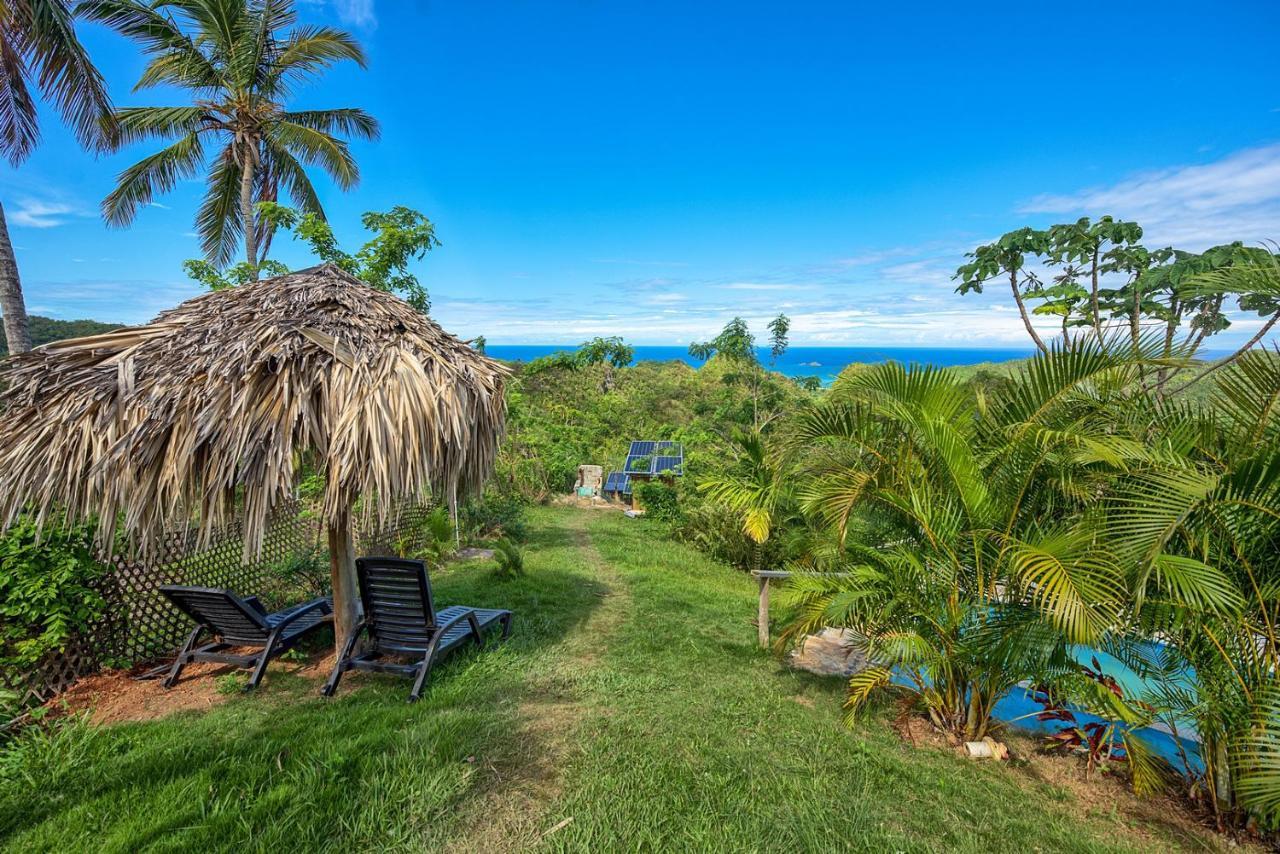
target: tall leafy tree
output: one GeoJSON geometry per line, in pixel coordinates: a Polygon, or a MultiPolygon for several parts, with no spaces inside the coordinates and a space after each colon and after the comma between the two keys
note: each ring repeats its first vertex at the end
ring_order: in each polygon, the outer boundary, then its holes
{"type": "MultiPolygon", "coordinates": [[[[103,145],[104,133],[111,131],[111,108],[104,82],[74,32],[71,4],[63,0],[10,0],[0,5],[0,153],[15,167],[23,163],[39,142],[39,129],[36,100],[32,86],[55,108],[83,146],[96,149],[103,145]]],[[[0,206],[0,310],[10,351],[16,353],[30,350],[31,342],[20,277],[2,206],[0,206]]]]}
{"type": "Polygon", "coordinates": [[[1035,328],[1024,296],[1040,291],[1042,284],[1033,271],[1027,270],[1028,256],[1035,257],[1047,251],[1049,238],[1047,232],[1026,227],[1003,235],[994,243],[980,246],[967,255],[970,262],[958,268],[954,278],[961,281],[955,290],[962,295],[971,292],[982,293],[987,281],[1007,276],[1012,294],[1027,332],[1041,352],[1048,352],[1047,347],[1035,328]]]}
{"type": "Polygon", "coordinates": [[[1118,221],[1109,216],[1103,216],[1095,223],[1085,216],[1073,223],[1050,226],[1047,233],[1048,244],[1045,248],[1048,263],[1053,266],[1062,266],[1083,278],[1087,283],[1088,300],[1084,302],[1088,322],[1099,339],[1103,334],[1103,306],[1101,300],[1101,282],[1108,269],[1123,256],[1130,261],[1136,260],[1127,254],[1135,248],[1143,233],[1142,228],[1135,223],[1118,221]]]}
{"type": "MultiPolygon", "coordinates": [[[[407,207],[397,206],[386,212],[367,212],[361,216],[362,225],[374,235],[354,254],[341,248],[330,224],[315,212],[304,213],[272,202],[261,202],[256,207],[258,219],[273,229],[282,228],[304,242],[320,260],[335,264],[371,286],[380,290],[396,293],[424,314],[430,311],[430,299],[427,289],[409,269],[410,261],[423,259],[429,251],[440,245],[433,225],[425,215],[407,207]]],[[[241,285],[256,278],[259,272],[277,276],[288,272],[287,266],[277,261],[262,261],[257,265],[241,262],[223,270],[204,260],[187,260],[183,266],[190,277],[213,290],[241,285]]]]}
{"type": "Polygon", "coordinates": [[[597,337],[582,344],[574,356],[579,366],[603,365],[603,374],[600,387],[601,393],[607,393],[613,390],[616,382],[615,370],[625,367],[633,360],[635,351],[633,346],[625,344],[622,338],[617,336],[597,337]]]}
{"type": "Polygon", "coordinates": [[[154,139],[170,143],[122,172],[115,188],[102,203],[104,216],[110,225],[126,226],[155,195],[171,190],[178,181],[205,172],[208,188],[195,220],[205,256],[218,267],[229,263],[242,240],[246,262],[253,273],[268,252],[274,225],[254,213],[257,202],[275,202],[282,191],[302,210],[323,217],[321,204],[305,167],[319,166],[344,190],[356,185],[359,170],[344,135],[373,140],[379,134],[376,121],[360,108],[292,110],[285,105],[293,91],[342,61],[366,65],[365,52],[348,32],[326,26],[298,25],[292,0],[162,0],[153,4],[130,0],[85,0],[80,7],[86,16],[106,24],[139,43],[150,60],[135,88],[175,87],[190,94],[190,105],[128,107],[116,111],[118,145],[154,139]]]}
{"type": "Polygon", "coordinates": [[[784,354],[789,345],[788,335],[790,327],[790,320],[784,313],[779,313],[768,325],[770,336],[770,366],[776,365],[777,360],[784,354]]]}

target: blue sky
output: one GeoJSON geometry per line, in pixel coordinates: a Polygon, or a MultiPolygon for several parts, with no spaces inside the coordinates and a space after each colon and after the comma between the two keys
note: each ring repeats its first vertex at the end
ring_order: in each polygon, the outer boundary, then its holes
{"type": "MultiPolygon", "coordinates": [[[[454,333],[506,343],[571,343],[599,334],[618,334],[637,344],[680,344],[710,335],[737,313],[759,329],[779,310],[793,317],[793,344],[1024,345],[1026,337],[1004,292],[959,298],[949,277],[967,249],[1015,227],[1107,213],[1143,223],[1150,244],[1197,249],[1228,240],[1280,239],[1280,67],[1274,51],[1280,3],[981,4],[486,2],[463,3],[307,0],[304,17],[347,26],[368,46],[370,69],[345,68],[297,96],[299,106],[363,106],[382,121],[381,141],[355,144],[363,181],[346,195],[316,176],[328,215],[348,247],[359,245],[359,213],[406,203],[430,216],[444,244],[416,269],[433,294],[435,318],[454,333]]],[[[0,171],[0,186],[32,313],[139,323],[198,291],[182,275],[180,261],[199,254],[191,224],[201,187],[190,182],[143,211],[131,229],[109,231],[96,213],[117,172],[155,147],[147,144],[99,160],[85,153],[46,115],[42,148],[22,169],[0,171]]],[[[144,63],[132,45],[100,28],[82,31],[121,105],[176,102],[169,92],[130,92],[144,63]]],[[[297,267],[308,259],[286,238],[273,253],[297,267]]],[[[1257,327],[1243,318],[1213,346],[1227,346],[1257,327]]]]}

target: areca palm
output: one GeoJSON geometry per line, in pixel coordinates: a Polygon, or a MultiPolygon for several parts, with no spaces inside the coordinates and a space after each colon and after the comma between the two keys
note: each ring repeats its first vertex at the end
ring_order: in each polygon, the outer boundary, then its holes
{"type": "Polygon", "coordinates": [[[331,27],[298,25],[291,0],[159,0],[151,4],[130,0],[84,0],[82,12],[139,42],[151,59],[136,87],[175,86],[190,92],[191,104],[165,107],[130,107],[115,111],[119,145],[154,139],[170,143],[122,172],[116,187],[103,202],[103,215],[111,225],[127,225],[156,194],[169,191],[181,180],[206,171],[207,190],[195,221],[205,255],[219,266],[231,260],[241,239],[249,268],[257,267],[269,249],[271,225],[254,214],[256,203],[275,201],[282,190],[300,210],[324,215],[306,166],[319,166],[344,190],[358,182],[358,168],[343,135],[374,139],[378,132],[376,120],[358,108],[289,110],[285,103],[294,89],[344,60],[365,66],[365,53],[350,34],[331,27]]]}
{"type": "MultiPolygon", "coordinates": [[[[70,4],[64,0],[8,0],[0,5],[0,153],[14,166],[20,165],[33,151],[40,137],[36,99],[32,92],[33,85],[53,105],[84,147],[99,148],[103,140],[103,130],[109,130],[110,103],[103,80],[75,34],[70,4]]],[[[3,211],[0,206],[0,304],[9,352],[25,352],[31,345],[19,274],[3,211]]]]}
{"type": "Polygon", "coordinates": [[[945,372],[883,366],[836,385],[827,403],[802,418],[796,439],[806,452],[795,474],[806,510],[842,534],[857,519],[861,535],[824,561],[808,561],[793,586],[802,607],[788,635],[797,638],[822,626],[845,626],[876,664],[852,678],[847,706],[852,714],[881,689],[910,691],[939,727],[970,739],[986,733],[995,699],[1025,678],[1054,685],[1056,694],[1131,729],[1123,735],[1137,789],[1159,788],[1170,770],[1132,730],[1160,719],[1176,730],[1191,721],[1202,740],[1204,770],[1185,762],[1191,790],[1206,791],[1223,820],[1254,817],[1273,827],[1280,825],[1280,508],[1280,354],[1252,352],[1221,372],[1215,400],[1206,410],[1165,398],[1143,381],[1152,371],[1182,367],[1186,359],[1166,358],[1161,339],[1106,342],[1088,338],[1037,357],[990,397],[972,395],[945,372]],[[1090,644],[1113,652],[1147,679],[1152,690],[1137,698],[1113,692],[1071,659],[1075,644],[1090,644]]]}
{"type": "Polygon", "coordinates": [[[863,520],[862,543],[848,543],[842,556],[825,568],[841,571],[801,575],[794,585],[802,607],[792,637],[829,625],[848,627],[878,665],[851,680],[848,707],[852,713],[899,673],[938,726],[965,738],[980,738],[988,732],[996,700],[1023,679],[1062,679],[1079,670],[1067,655],[1072,644],[1103,642],[1118,623],[1126,597],[1126,571],[1101,541],[1095,497],[1130,457],[1146,453],[1140,440],[1097,417],[1129,392],[1139,375],[1131,358],[1090,339],[1036,358],[991,401],[977,397],[949,372],[887,365],[858,375],[834,388],[829,402],[803,418],[797,440],[810,450],[801,473],[801,497],[809,511],[843,533],[852,518],[863,520]]]}
{"type": "Polygon", "coordinates": [[[1109,504],[1107,534],[1113,548],[1133,568],[1139,603],[1133,619],[1139,633],[1167,638],[1167,660],[1161,668],[1139,660],[1137,665],[1153,671],[1157,690],[1150,700],[1170,717],[1193,721],[1202,743],[1203,785],[1220,820],[1252,815],[1274,828],[1280,825],[1280,566],[1280,360],[1272,353],[1253,350],[1223,372],[1210,410],[1167,413],[1160,429],[1171,452],[1153,458],[1121,479],[1109,504]]]}

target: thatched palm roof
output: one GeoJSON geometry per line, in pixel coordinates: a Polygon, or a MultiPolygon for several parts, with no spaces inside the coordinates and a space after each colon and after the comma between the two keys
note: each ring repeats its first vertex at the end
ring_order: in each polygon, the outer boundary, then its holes
{"type": "Polygon", "coordinates": [[[47,345],[0,365],[0,526],[30,507],[42,514],[64,510],[74,519],[100,518],[107,538],[119,515],[133,541],[145,549],[176,519],[195,520],[205,537],[236,512],[243,512],[247,553],[256,553],[273,510],[294,492],[296,462],[309,456],[328,474],[323,511],[330,526],[346,527],[348,513],[357,496],[376,496],[384,511],[393,498],[420,495],[425,488],[476,491],[490,472],[505,419],[504,366],[481,355],[393,295],[372,289],[332,264],[194,298],[139,327],[47,345]]]}

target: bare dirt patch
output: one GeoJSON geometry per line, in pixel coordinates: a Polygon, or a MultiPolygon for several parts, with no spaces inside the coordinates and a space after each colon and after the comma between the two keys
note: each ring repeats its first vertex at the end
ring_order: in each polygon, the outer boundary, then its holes
{"type": "Polygon", "coordinates": [[[182,681],[175,688],[166,690],[159,679],[139,680],[129,672],[120,670],[106,671],[86,677],[45,705],[54,713],[88,713],[91,722],[98,725],[159,719],[179,712],[208,709],[228,699],[227,695],[218,693],[215,677],[235,670],[231,666],[206,663],[190,665],[184,672],[182,681]]]}
{"type": "MultiPolygon", "coordinates": [[[[195,663],[186,667],[178,684],[169,690],[163,687],[163,678],[139,679],[134,671],[108,670],[83,678],[62,694],[48,701],[44,706],[54,715],[87,713],[92,724],[101,725],[156,720],[185,711],[205,711],[226,701],[237,692],[220,693],[218,676],[239,673],[247,678],[248,672],[230,665],[211,663],[195,663]]],[[[269,683],[273,673],[288,672],[319,682],[329,674],[336,654],[331,650],[312,654],[305,662],[275,660],[270,664],[263,685],[269,683]]]]}
{"type": "MultiPolygon", "coordinates": [[[[1096,769],[1086,775],[1086,762],[1079,756],[1046,753],[1040,750],[1038,741],[1030,736],[1006,731],[997,737],[1009,747],[1011,759],[1003,767],[1026,785],[1043,784],[1066,793],[1070,804],[1081,821],[1094,826],[1103,825],[1128,841],[1142,847],[1151,847],[1166,842],[1171,834],[1188,850],[1218,851],[1239,850],[1263,852],[1266,847],[1246,840],[1233,840],[1198,822],[1186,805],[1171,797],[1141,798],[1134,794],[1118,765],[1114,772],[1104,773],[1096,769]]],[[[917,748],[945,751],[969,761],[991,762],[993,760],[968,760],[963,744],[938,731],[919,715],[900,715],[892,724],[904,741],[917,748]]]]}

